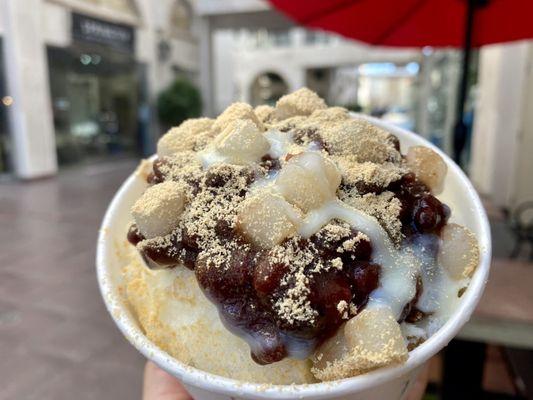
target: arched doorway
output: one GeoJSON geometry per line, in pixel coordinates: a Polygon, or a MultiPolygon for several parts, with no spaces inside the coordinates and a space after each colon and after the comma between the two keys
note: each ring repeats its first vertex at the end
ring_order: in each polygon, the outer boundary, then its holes
{"type": "Polygon", "coordinates": [[[255,106],[262,104],[274,105],[277,100],[289,92],[288,86],[284,79],[278,74],[274,72],[266,72],[257,76],[252,82],[250,89],[250,100],[252,105],[255,106]]]}

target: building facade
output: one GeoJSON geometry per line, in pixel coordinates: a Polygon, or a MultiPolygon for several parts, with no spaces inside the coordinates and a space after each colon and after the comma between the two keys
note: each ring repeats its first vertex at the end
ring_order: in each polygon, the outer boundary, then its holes
{"type": "MultiPolygon", "coordinates": [[[[376,60],[395,62],[394,53],[346,42],[341,39],[334,39],[327,42],[309,40],[288,21],[271,10],[264,0],[240,0],[223,2],[216,0],[198,0],[198,8],[203,20],[200,41],[203,54],[210,62],[201,68],[203,92],[214,99],[206,110],[212,114],[222,109],[235,98],[255,102],[256,97],[268,102],[282,90],[291,90],[305,84],[311,86],[316,81],[313,70],[326,77],[327,84],[317,86],[319,93],[321,88],[328,88],[322,95],[326,97],[339,89],[351,86],[352,94],[347,93],[348,98],[353,97],[353,92],[376,92],[376,86],[361,87],[361,79],[354,79],[354,74],[348,70],[355,64],[370,63],[376,60]],[[324,68],[331,70],[331,66],[343,66],[340,71],[336,67],[337,87],[324,72],[324,68]]],[[[477,77],[472,83],[465,114],[470,126],[470,136],[464,165],[478,191],[497,205],[511,210],[524,201],[533,201],[533,181],[530,176],[533,168],[533,40],[513,43],[485,46],[477,54],[477,77]]],[[[447,50],[422,49],[418,57],[406,54],[403,61],[396,59],[399,64],[408,60],[416,61],[420,66],[414,89],[418,95],[415,130],[450,153],[453,127],[455,119],[455,104],[460,53],[447,50]]],[[[400,86],[399,91],[405,91],[405,86],[400,86]]]]}
{"type": "Polygon", "coordinates": [[[10,171],[20,178],[33,178],[54,174],[59,166],[96,159],[151,153],[158,130],[153,108],[158,94],[179,75],[198,82],[198,48],[197,41],[198,19],[194,11],[194,3],[187,0],[160,0],[155,8],[151,0],[0,0],[0,65],[0,140],[0,172],[10,171]]]}
{"type": "MultiPolygon", "coordinates": [[[[79,0],[0,0],[0,174],[9,173],[21,178],[34,178],[55,174],[61,165],[127,156],[151,154],[160,131],[155,113],[157,95],[179,75],[191,80],[201,88],[205,115],[214,115],[236,100],[258,103],[272,103],[283,94],[305,85],[311,87],[330,102],[382,116],[417,131],[449,152],[454,118],[459,58],[458,51],[426,49],[397,50],[370,47],[334,36],[302,29],[271,9],[267,2],[259,0],[79,0]]],[[[523,201],[533,199],[533,185],[529,176],[532,169],[533,137],[531,113],[533,86],[533,45],[530,41],[484,47],[479,53],[479,72],[466,115],[473,116],[472,143],[468,153],[470,176],[480,191],[501,206],[512,208],[523,201]]]]}
{"type": "Polygon", "coordinates": [[[274,103],[281,95],[303,86],[311,88],[332,105],[338,105],[380,117],[408,129],[414,130],[447,151],[451,151],[451,139],[455,113],[455,94],[458,78],[459,52],[455,50],[417,49],[399,49],[370,46],[327,33],[307,30],[295,26],[273,30],[257,27],[253,29],[225,29],[213,33],[214,92],[214,112],[218,113],[236,99],[254,104],[274,103]],[[229,77],[228,71],[234,71],[229,77]]]}

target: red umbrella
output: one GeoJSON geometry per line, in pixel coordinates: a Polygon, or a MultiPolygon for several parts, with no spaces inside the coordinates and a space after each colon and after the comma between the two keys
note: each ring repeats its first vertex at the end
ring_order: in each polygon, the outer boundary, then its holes
{"type": "Polygon", "coordinates": [[[454,134],[454,158],[459,161],[466,137],[466,128],[462,120],[467,87],[467,73],[469,66],[471,48],[488,44],[518,40],[533,37],[533,0],[269,0],[271,4],[300,24],[335,32],[347,37],[377,45],[411,47],[429,46],[438,47],[463,47],[462,77],[460,81],[456,128],[454,134]]]}
{"type": "MultiPolygon", "coordinates": [[[[466,0],[269,0],[273,5],[300,24],[332,31],[350,38],[377,45],[412,47],[430,46],[441,47],[451,46],[460,47],[464,45],[467,12],[469,4],[474,2],[466,0]]],[[[472,34],[472,46],[477,47],[487,44],[510,41],[533,37],[533,0],[493,0],[480,2],[475,14],[475,29],[472,34]]]]}

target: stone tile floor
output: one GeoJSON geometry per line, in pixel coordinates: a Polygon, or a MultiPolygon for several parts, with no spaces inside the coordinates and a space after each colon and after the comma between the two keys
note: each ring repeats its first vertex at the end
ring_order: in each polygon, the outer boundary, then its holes
{"type": "Polygon", "coordinates": [[[31,182],[2,183],[0,187],[0,399],[38,399],[43,400],[80,399],[140,399],[143,358],[121,335],[108,315],[99,294],[94,268],[96,235],[102,217],[108,203],[118,186],[136,165],[133,161],[120,162],[94,167],[84,167],[63,172],[58,177],[31,182]]]}
{"type": "MultiPolygon", "coordinates": [[[[95,246],[98,227],[107,205],[120,184],[136,165],[134,161],[121,161],[62,171],[57,177],[30,182],[0,183],[0,400],[127,399],[140,399],[143,359],[122,337],[106,311],[98,290],[94,268],[95,246]]],[[[495,224],[495,256],[506,256],[512,239],[495,224]]]]}

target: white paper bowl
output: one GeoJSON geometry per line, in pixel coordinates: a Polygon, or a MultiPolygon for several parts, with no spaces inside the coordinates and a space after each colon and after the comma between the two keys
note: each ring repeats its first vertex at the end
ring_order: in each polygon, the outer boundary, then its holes
{"type": "Polygon", "coordinates": [[[147,184],[133,173],[122,185],[113,199],[104,217],[98,239],[96,264],[99,286],[108,310],[122,333],[139,351],[162,368],[182,381],[195,399],[214,399],[218,400],[234,398],[259,399],[348,399],[365,400],[402,399],[422,366],[431,357],[447,345],[469,319],[481,296],[488,277],[491,255],[491,245],[489,225],[487,217],[479,197],[469,180],[458,166],[446,155],[427,141],[414,133],[398,128],[373,118],[365,117],[370,121],[394,134],[399,138],[403,152],[412,145],[422,145],[432,148],[442,156],[448,166],[445,189],[439,198],[452,208],[452,220],[468,227],[476,234],[480,247],[480,263],[456,312],[439,331],[410,353],[407,361],[399,366],[384,368],[359,376],[338,381],[304,385],[274,385],[266,387],[262,384],[247,383],[207,373],[186,365],[170,356],[147,339],[127,307],[123,303],[118,291],[121,277],[119,272],[125,262],[120,256],[120,247],[124,245],[127,226],[130,221],[129,208],[141,194],[147,184]]]}

